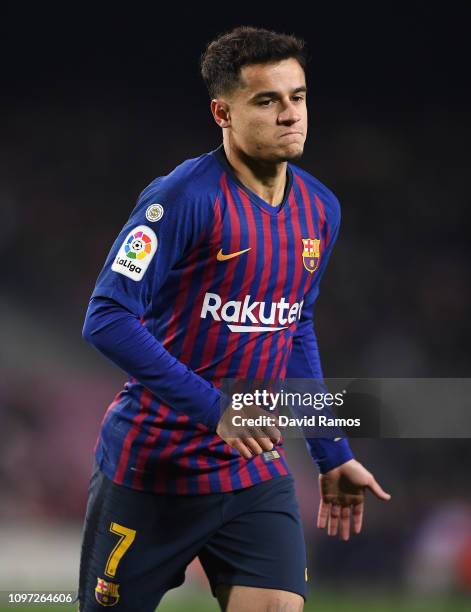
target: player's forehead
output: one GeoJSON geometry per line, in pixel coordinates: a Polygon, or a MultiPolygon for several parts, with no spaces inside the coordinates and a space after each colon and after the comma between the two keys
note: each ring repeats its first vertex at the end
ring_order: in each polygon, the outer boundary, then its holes
{"type": "Polygon", "coordinates": [[[260,64],[252,64],[243,66],[240,71],[240,82],[241,86],[238,91],[245,97],[250,97],[265,91],[276,92],[283,94],[296,90],[306,85],[304,70],[297,60],[292,58],[276,62],[260,64]]]}

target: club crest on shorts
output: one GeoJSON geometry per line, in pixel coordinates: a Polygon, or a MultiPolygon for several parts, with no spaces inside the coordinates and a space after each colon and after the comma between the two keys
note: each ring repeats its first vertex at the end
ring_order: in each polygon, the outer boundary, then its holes
{"type": "Polygon", "coordinates": [[[306,270],[311,273],[318,269],[320,260],[320,239],[310,238],[302,238],[303,246],[302,259],[303,257],[303,264],[306,270]]]}
{"type": "Polygon", "coordinates": [[[106,607],[114,606],[118,603],[120,596],[118,591],[119,587],[119,584],[111,582],[105,581],[104,579],[97,577],[97,584],[95,588],[95,597],[98,603],[106,607]]]}

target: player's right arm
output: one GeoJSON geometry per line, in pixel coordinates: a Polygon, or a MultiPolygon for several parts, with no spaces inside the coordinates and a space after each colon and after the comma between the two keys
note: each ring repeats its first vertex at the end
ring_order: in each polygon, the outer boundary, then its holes
{"type": "MultiPolygon", "coordinates": [[[[141,324],[137,316],[110,298],[104,297],[96,297],[91,300],[87,313],[84,329],[84,337],[117,365],[137,379],[157,397],[195,421],[205,424],[211,431],[215,431],[223,440],[247,459],[273,448],[273,444],[279,441],[281,435],[277,427],[265,427],[255,431],[251,428],[239,428],[237,436],[230,424],[231,411],[227,409],[220,421],[221,409],[224,405],[218,390],[171,355],[165,349],[141,324]]],[[[254,416],[252,407],[250,416],[254,416]]]]}
{"type": "Polygon", "coordinates": [[[214,221],[212,201],[195,201],[196,195],[170,190],[159,183],[159,178],[142,193],[130,218],[113,245],[98,279],[88,307],[83,330],[83,337],[108,358],[151,391],[153,395],[193,421],[206,425],[246,459],[271,449],[281,436],[277,428],[264,428],[254,434],[251,428],[239,430],[237,437],[222,415],[229,400],[213,385],[198,375],[168,352],[141,322],[152,297],[156,296],[173,266],[185,256],[199,241],[214,221]],[[148,208],[158,203],[165,209],[159,221],[150,221],[146,216],[148,208]],[[145,253],[140,259],[135,248],[137,241],[145,253]],[[136,253],[136,257],[129,257],[128,253],[136,253]]]}
{"type": "Polygon", "coordinates": [[[173,265],[182,258],[187,251],[193,247],[213,221],[212,202],[196,202],[185,194],[180,194],[163,187],[158,179],[142,193],[135,208],[111,249],[105,264],[99,276],[87,312],[82,336],[107,357],[146,387],[159,399],[183,414],[215,431],[221,414],[221,392],[170,354],[156,338],[140,323],[152,298],[164,283],[173,265]],[[163,208],[163,216],[157,221],[151,221],[145,216],[150,206],[158,202],[163,208]]]}

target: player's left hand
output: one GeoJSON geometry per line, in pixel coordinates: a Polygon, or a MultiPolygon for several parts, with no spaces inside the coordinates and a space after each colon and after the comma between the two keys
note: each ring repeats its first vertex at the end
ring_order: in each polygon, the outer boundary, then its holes
{"type": "Polygon", "coordinates": [[[367,470],[357,461],[353,459],[319,476],[319,484],[321,497],[317,521],[317,527],[323,529],[327,527],[327,534],[334,537],[339,533],[341,539],[345,541],[349,539],[352,525],[354,533],[359,534],[362,528],[364,510],[365,492],[367,488],[379,499],[387,501],[391,499],[391,495],[384,491],[371,473],[367,470]]]}

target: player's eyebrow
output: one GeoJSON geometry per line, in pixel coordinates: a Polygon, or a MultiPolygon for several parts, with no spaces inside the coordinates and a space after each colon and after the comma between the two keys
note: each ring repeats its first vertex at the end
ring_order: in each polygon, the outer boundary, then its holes
{"type": "MultiPolygon", "coordinates": [[[[255,101],[259,99],[267,97],[270,98],[279,97],[281,92],[275,91],[261,91],[254,95],[249,101],[255,101]]],[[[291,91],[291,94],[294,94],[303,92],[303,93],[307,92],[307,86],[299,86],[291,91]]]]}

